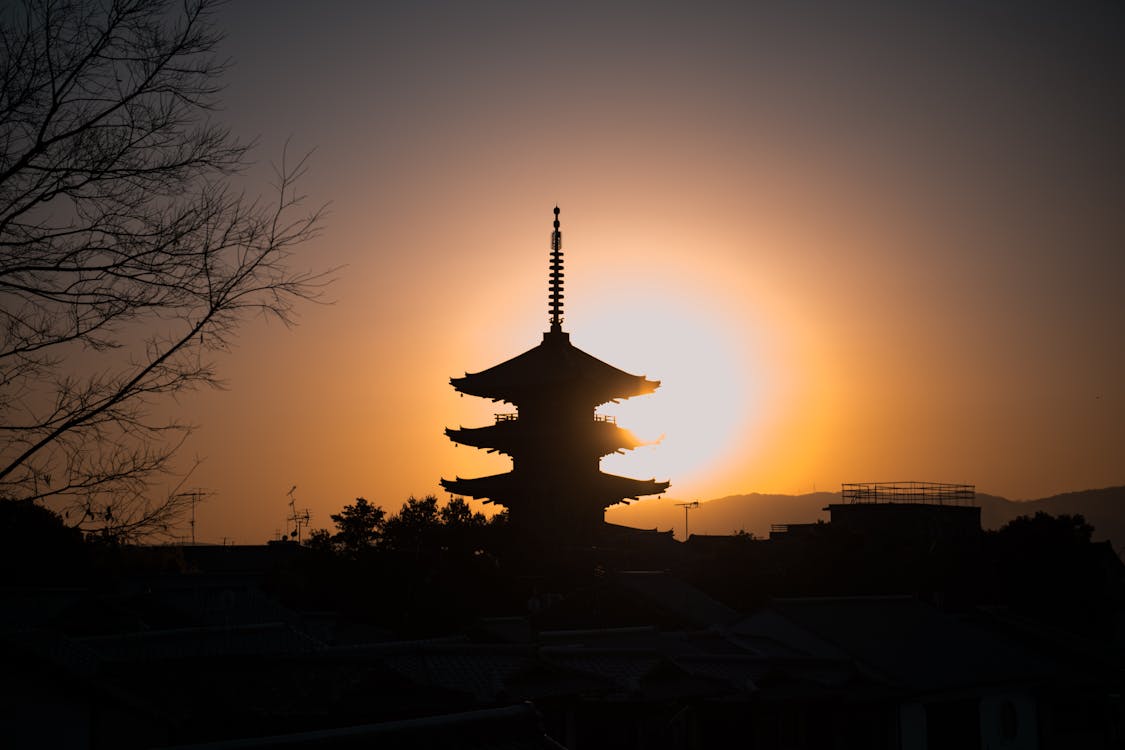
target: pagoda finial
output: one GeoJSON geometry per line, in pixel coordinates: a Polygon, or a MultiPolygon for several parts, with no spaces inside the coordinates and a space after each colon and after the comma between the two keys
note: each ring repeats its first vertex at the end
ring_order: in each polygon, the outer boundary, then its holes
{"type": "Polygon", "coordinates": [[[551,241],[549,284],[549,297],[550,329],[552,333],[562,331],[563,285],[563,262],[562,243],[559,218],[560,208],[556,205],[553,211],[554,215],[553,230],[551,241]]]}

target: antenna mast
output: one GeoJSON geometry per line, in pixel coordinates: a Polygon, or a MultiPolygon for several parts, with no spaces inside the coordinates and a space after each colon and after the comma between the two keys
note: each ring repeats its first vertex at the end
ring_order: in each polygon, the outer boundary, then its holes
{"type": "Polygon", "coordinates": [[[691,501],[693,502],[675,503],[675,507],[681,507],[684,509],[685,519],[685,525],[684,542],[688,540],[689,536],[688,515],[690,510],[697,509],[701,506],[700,501],[691,501]]]}
{"type": "Polygon", "coordinates": [[[563,300],[563,261],[562,242],[559,217],[560,210],[557,204],[553,211],[554,215],[553,230],[551,238],[551,245],[549,283],[549,296],[550,332],[561,332],[563,300]]]}
{"type": "Polygon", "coordinates": [[[289,497],[290,515],[288,519],[294,526],[294,530],[288,534],[290,538],[295,538],[299,545],[301,542],[301,533],[302,525],[306,527],[310,524],[311,518],[310,511],[306,508],[299,512],[295,506],[295,498],[294,493],[297,487],[294,484],[287,493],[289,497]]]}
{"type": "Polygon", "coordinates": [[[191,533],[191,544],[196,544],[196,506],[203,499],[211,495],[211,491],[197,487],[189,491],[175,494],[176,498],[191,498],[191,513],[189,522],[191,533]]]}

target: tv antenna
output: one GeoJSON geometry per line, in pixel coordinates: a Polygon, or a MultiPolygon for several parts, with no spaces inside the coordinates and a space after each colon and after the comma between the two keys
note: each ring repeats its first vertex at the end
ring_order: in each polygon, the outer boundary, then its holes
{"type": "Polygon", "coordinates": [[[301,532],[302,526],[306,527],[310,524],[311,518],[310,512],[307,508],[300,511],[296,509],[294,493],[298,486],[293,485],[288,492],[289,499],[290,515],[287,520],[291,522],[294,528],[289,534],[289,538],[295,538],[299,545],[301,542],[301,532]]]}
{"type": "Polygon", "coordinates": [[[197,487],[185,492],[178,493],[173,497],[178,498],[190,498],[191,502],[190,528],[191,530],[190,539],[192,545],[196,544],[196,505],[203,499],[213,494],[211,491],[197,487]]]}
{"type": "Polygon", "coordinates": [[[681,507],[684,509],[685,521],[685,528],[684,541],[686,542],[689,536],[688,515],[690,510],[697,509],[702,505],[699,501],[691,501],[693,502],[679,503],[675,503],[676,507],[681,507]]]}

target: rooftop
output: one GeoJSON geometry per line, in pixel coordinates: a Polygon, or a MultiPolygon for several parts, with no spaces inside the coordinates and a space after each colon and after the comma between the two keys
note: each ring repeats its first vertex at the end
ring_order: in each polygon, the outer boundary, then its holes
{"type": "Polygon", "coordinates": [[[648,394],[656,390],[661,383],[620,370],[573,346],[566,332],[548,332],[538,346],[486,370],[449,380],[456,390],[466,394],[514,403],[548,397],[563,390],[588,394],[591,405],[648,394]]]}
{"type": "Polygon", "coordinates": [[[975,506],[975,485],[912,481],[905,482],[873,483],[844,483],[841,487],[841,495],[843,503],[852,504],[888,503],[975,506]]]}

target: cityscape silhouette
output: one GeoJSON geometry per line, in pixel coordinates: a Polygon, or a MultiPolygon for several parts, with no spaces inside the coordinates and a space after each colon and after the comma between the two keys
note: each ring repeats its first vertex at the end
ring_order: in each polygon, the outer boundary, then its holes
{"type": "Polygon", "coordinates": [[[1065,4],[709,3],[304,3],[293,0],[13,0],[0,14],[0,748],[303,748],[909,750],[1125,748],[1125,294],[1125,228],[1119,203],[1125,191],[1125,6],[1079,0],[1065,4]]]}

